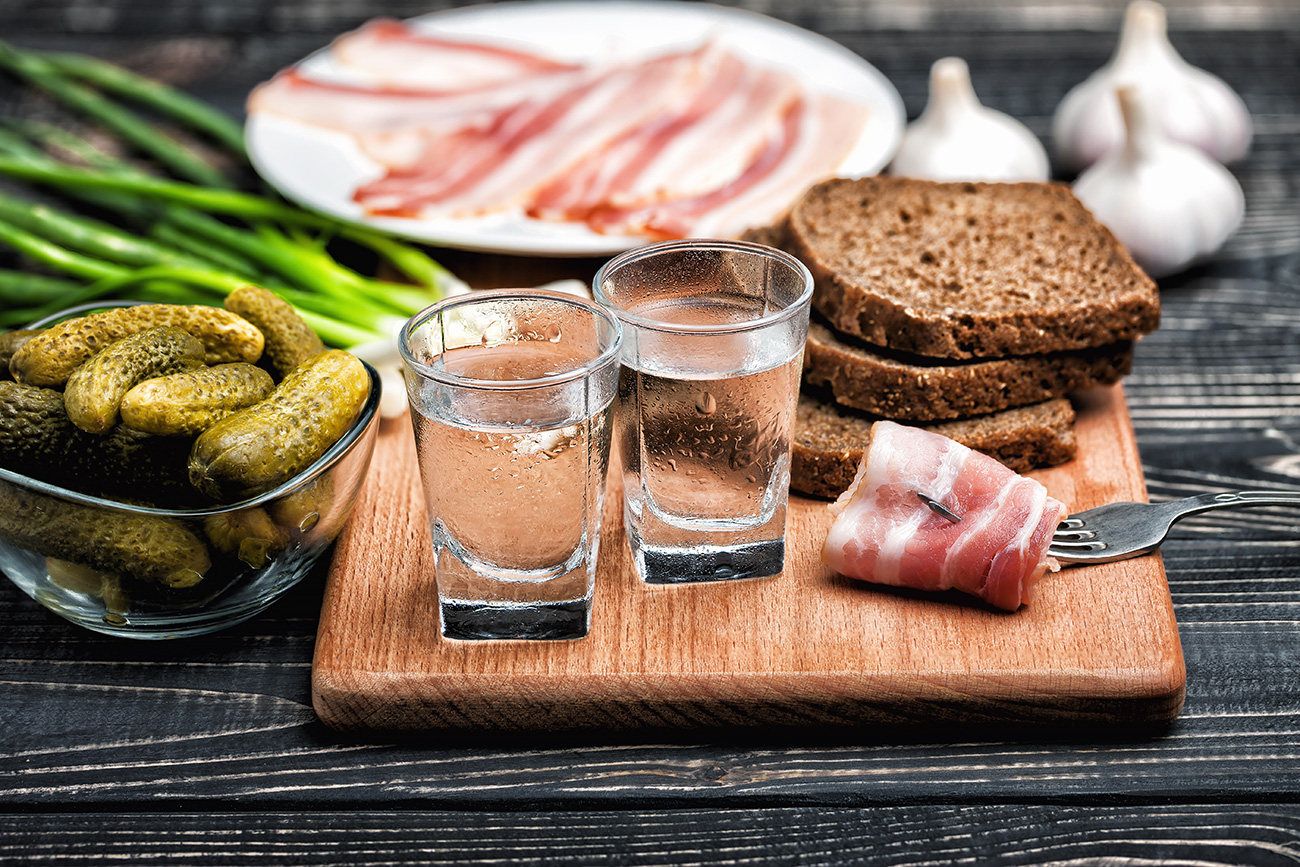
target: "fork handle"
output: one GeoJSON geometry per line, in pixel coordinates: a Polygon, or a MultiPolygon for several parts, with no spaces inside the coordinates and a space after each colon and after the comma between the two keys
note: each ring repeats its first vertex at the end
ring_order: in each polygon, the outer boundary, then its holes
{"type": "Polygon", "coordinates": [[[1182,500],[1173,501],[1170,505],[1176,506],[1180,516],[1198,513],[1218,508],[1254,505],[1285,505],[1300,506],[1300,492],[1266,491],[1246,491],[1211,493],[1193,496],[1182,500]]]}

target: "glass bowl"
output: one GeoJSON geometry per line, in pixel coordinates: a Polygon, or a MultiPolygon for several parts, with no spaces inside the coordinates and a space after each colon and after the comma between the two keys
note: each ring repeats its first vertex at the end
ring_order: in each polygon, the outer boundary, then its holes
{"type": "MultiPolygon", "coordinates": [[[[141,639],[169,639],[213,632],[254,617],[307,575],[324,556],[349,517],[369,465],[379,425],[380,379],[374,368],[364,363],[372,387],[361,413],[343,437],[307,469],[272,490],[239,503],[189,508],[154,508],[87,495],[0,467],[0,571],[35,601],[76,624],[104,634],[141,639]],[[103,572],[106,562],[131,564],[126,568],[103,572]]],[[[83,312],[79,307],[56,318],[83,312]]],[[[55,316],[36,325],[53,323],[55,316]]]]}

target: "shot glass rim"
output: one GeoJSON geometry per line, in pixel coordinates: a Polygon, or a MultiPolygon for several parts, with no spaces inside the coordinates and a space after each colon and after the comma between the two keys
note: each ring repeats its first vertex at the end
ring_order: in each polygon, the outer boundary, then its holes
{"type": "Polygon", "coordinates": [[[587,378],[619,360],[623,335],[622,322],[610,310],[601,305],[577,296],[548,290],[508,290],[477,290],[443,299],[413,315],[403,324],[397,340],[399,353],[407,368],[421,376],[443,384],[472,389],[511,391],[550,387],[587,378]],[[548,299],[578,307],[596,315],[613,326],[613,340],[597,356],[581,365],[543,377],[514,380],[494,380],[463,376],[436,368],[416,359],[408,346],[408,340],[417,322],[421,324],[444,310],[475,303],[514,298],[524,300],[548,299]]]}
{"type": "Polygon", "coordinates": [[[764,329],[799,315],[809,303],[813,294],[814,282],[810,271],[800,260],[782,250],[758,243],[725,239],[683,239],[650,244],[626,251],[604,263],[597,271],[592,281],[592,293],[598,303],[614,311],[617,318],[625,323],[640,328],[665,333],[711,334],[734,334],[764,329]],[[804,279],[803,291],[790,303],[781,309],[767,313],[754,319],[734,323],[692,324],[671,323],[639,315],[618,304],[608,297],[603,290],[604,275],[612,269],[634,261],[665,253],[704,249],[727,250],[757,254],[780,261],[789,266],[804,279]]]}

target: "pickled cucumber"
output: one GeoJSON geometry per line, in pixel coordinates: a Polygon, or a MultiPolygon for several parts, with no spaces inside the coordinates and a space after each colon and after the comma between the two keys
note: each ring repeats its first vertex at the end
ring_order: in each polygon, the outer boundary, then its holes
{"type": "Polygon", "coordinates": [[[304,535],[321,526],[322,519],[327,521],[321,529],[326,541],[332,541],[343,524],[331,516],[339,514],[331,510],[334,498],[333,476],[327,472],[292,492],[268,504],[268,510],[272,518],[280,525],[296,535],[304,535]]]}
{"type": "Polygon", "coordinates": [[[55,390],[0,380],[0,466],[28,476],[85,493],[125,501],[142,501],[171,506],[193,505],[203,499],[188,482],[187,461],[192,442],[191,438],[159,437],[119,425],[107,434],[89,434],[76,427],[67,416],[63,394],[55,390]]]}
{"type": "Polygon", "coordinates": [[[204,519],[204,531],[208,539],[218,550],[236,557],[253,568],[260,568],[286,548],[289,541],[289,532],[276,523],[264,509],[255,507],[240,510],[235,512],[212,515],[204,519]]]}
{"type": "Polygon", "coordinates": [[[42,332],[44,329],[19,329],[0,333],[0,378],[12,378],[9,369],[10,361],[19,348],[33,337],[42,332]]]}
{"type": "Polygon", "coordinates": [[[15,354],[9,367],[15,379],[26,384],[54,387],[62,386],[77,367],[111,343],[136,332],[165,325],[182,328],[200,340],[206,349],[205,363],[214,364],[236,361],[255,362],[262,355],[264,340],[261,331],[240,316],[224,309],[201,305],[147,304],[115,308],[62,322],[27,341],[15,354]]]}
{"type": "Polygon", "coordinates": [[[220,419],[266,398],[275,387],[271,374],[257,366],[242,361],[209,366],[144,380],[130,389],[121,400],[120,415],[123,424],[135,429],[162,436],[196,435],[220,419]]]}
{"type": "Polygon", "coordinates": [[[46,571],[52,583],[66,590],[73,592],[96,596],[100,595],[106,579],[117,579],[117,577],[85,565],[52,557],[46,557],[46,571]]]}
{"type": "Polygon", "coordinates": [[[118,423],[120,406],[126,393],[143,380],[153,376],[165,375],[202,365],[205,354],[204,344],[185,330],[172,326],[162,326],[144,330],[115,341],[78,367],[68,379],[64,393],[64,401],[69,418],[81,429],[91,433],[105,433],[118,423]]]}
{"type": "Polygon", "coordinates": [[[46,557],[46,569],[52,583],[67,590],[101,598],[109,616],[119,616],[128,612],[130,600],[119,576],[73,562],[52,557],[46,557]]]}
{"type": "Polygon", "coordinates": [[[254,286],[244,286],[229,294],[225,302],[226,309],[238,314],[254,324],[263,333],[265,341],[264,355],[277,379],[281,379],[307,359],[324,352],[326,347],[310,326],[306,323],[292,306],[266,289],[254,286]]]}
{"type": "Polygon", "coordinates": [[[108,509],[73,503],[0,481],[0,539],[47,556],[70,561],[102,571],[127,576],[173,588],[192,587],[201,581],[212,563],[205,543],[179,521],[159,516],[126,514],[108,509]]]}
{"type": "Polygon", "coordinates": [[[189,461],[190,483],[218,501],[231,502],[271,490],[309,466],[347,431],[359,414],[369,394],[370,380],[365,367],[351,354],[341,350],[329,350],[306,361],[286,377],[266,400],[228,416],[210,427],[195,440],[189,461]]]}

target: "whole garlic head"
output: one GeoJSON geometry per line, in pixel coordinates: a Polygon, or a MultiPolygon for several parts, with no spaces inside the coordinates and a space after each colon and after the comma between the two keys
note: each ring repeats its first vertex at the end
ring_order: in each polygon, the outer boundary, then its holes
{"type": "Polygon", "coordinates": [[[1252,122],[1244,101],[1221,78],[1186,63],[1169,41],[1164,7],[1152,0],[1135,0],[1128,6],[1117,48],[1108,63],[1068,92],[1054,114],[1052,133],[1056,156],[1063,167],[1074,171],[1092,164],[1125,140],[1124,124],[1113,96],[1117,86],[1136,86],[1156,115],[1160,125],[1170,137],[1197,147],[1221,163],[1230,163],[1246,154],[1252,137],[1252,122]]]}
{"type": "Polygon", "coordinates": [[[1228,170],[1195,147],[1170,139],[1154,120],[1146,97],[1135,88],[1128,87],[1117,90],[1117,104],[1128,133],[1125,143],[1079,176],[1072,188],[1080,200],[1126,246],[1136,262],[1153,278],[1175,273],[1219,249],[1241,223],[1244,216],[1244,196],[1239,184],[1228,170]]]}
{"type": "Polygon", "coordinates": [[[1044,181],[1049,176],[1049,161],[1044,147],[1029,129],[1009,115],[983,106],[974,91],[966,62],[959,57],[944,57],[931,66],[929,98],[925,110],[905,131],[890,167],[892,174],[942,181],[1044,181]]]}

